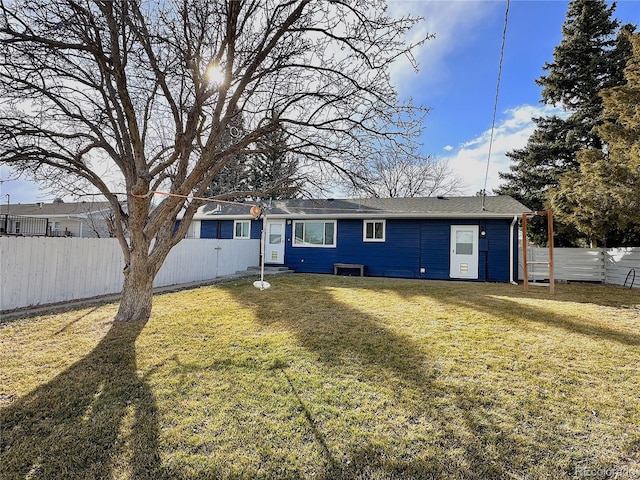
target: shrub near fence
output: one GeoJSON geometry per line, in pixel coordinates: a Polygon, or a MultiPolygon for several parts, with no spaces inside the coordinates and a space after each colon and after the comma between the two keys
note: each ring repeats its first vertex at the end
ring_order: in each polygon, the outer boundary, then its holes
{"type": "MultiPolygon", "coordinates": [[[[121,292],[123,281],[124,258],[117,239],[23,237],[0,237],[0,311],[87,298],[121,292]]],[[[257,265],[259,260],[259,240],[229,240],[185,239],[173,248],[153,282],[155,287],[209,280],[257,265]]]]}

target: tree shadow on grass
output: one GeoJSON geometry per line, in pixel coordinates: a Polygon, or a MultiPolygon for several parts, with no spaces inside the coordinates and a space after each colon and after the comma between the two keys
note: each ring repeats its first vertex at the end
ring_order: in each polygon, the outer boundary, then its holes
{"type": "Polygon", "coordinates": [[[542,302],[537,306],[520,302],[523,297],[519,295],[495,295],[489,294],[482,297],[469,298],[451,297],[445,300],[451,305],[463,307],[473,311],[482,312],[488,315],[500,317],[501,321],[508,321],[515,325],[539,324],[554,328],[560,328],[571,334],[576,334],[589,337],[595,340],[604,340],[630,346],[640,346],[640,334],[615,328],[615,325],[609,326],[587,320],[578,314],[574,315],[556,311],[542,302]]]}
{"type": "MultiPolygon", "coordinates": [[[[407,300],[414,300],[421,297],[431,298],[441,304],[463,307],[473,311],[481,312],[508,320],[516,324],[524,324],[531,322],[564,329],[569,333],[584,335],[592,338],[611,341],[630,346],[640,345],[640,334],[617,329],[613,326],[607,326],[591,322],[578,315],[565,314],[554,310],[553,306],[547,306],[548,302],[592,303],[596,305],[623,309],[634,308],[633,302],[640,303],[635,292],[630,292],[616,287],[587,285],[573,286],[552,296],[546,293],[534,292],[523,292],[522,287],[503,284],[466,283],[462,291],[458,282],[400,280],[392,292],[407,300]],[[541,301],[534,306],[521,302],[537,299],[541,301]]],[[[374,283],[369,282],[356,287],[366,290],[377,291],[381,289],[374,283]]],[[[568,287],[559,284],[559,288],[568,287]]]]}
{"type": "Polygon", "coordinates": [[[155,400],[144,379],[139,377],[136,370],[135,342],[146,322],[114,322],[107,334],[89,354],[45,384],[0,410],[0,476],[3,480],[32,478],[61,479],[94,479],[111,478],[113,473],[137,479],[166,477],[161,470],[157,444],[158,434],[158,421],[155,400]]]}
{"type": "MultiPolygon", "coordinates": [[[[343,366],[347,364],[346,374],[355,383],[362,381],[386,391],[393,391],[394,412],[404,412],[407,423],[414,422],[430,425],[433,430],[433,438],[422,437],[406,442],[397,436],[390,435],[388,444],[379,429],[387,420],[373,420],[377,425],[360,425],[355,427],[371,433],[370,437],[346,446],[347,451],[338,451],[335,432],[329,434],[325,416],[321,419],[314,412],[323,412],[322,394],[303,390],[313,388],[308,383],[295,381],[296,376],[305,376],[286,361],[278,367],[305,417],[310,430],[326,462],[314,478],[324,479],[413,478],[507,478],[514,463],[520,463],[519,455],[528,448],[494,421],[490,412],[492,406],[475,388],[448,384],[440,378],[437,359],[431,358],[427,342],[418,342],[394,329],[374,314],[351,306],[336,299],[327,283],[315,279],[305,284],[290,278],[273,281],[272,289],[257,294],[251,287],[227,287],[239,303],[252,309],[258,321],[264,326],[285,329],[294,334],[297,345],[314,354],[319,362],[338,375],[344,374],[343,366]],[[456,457],[454,463],[448,456],[456,457]],[[406,397],[402,393],[411,390],[406,397]]],[[[349,407],[332,409],[332,414],[350,416],[349,407]]],[[[400,425],[400,430],[411,431],[407,425],[400,425]]],[[[347,423],[358,420],[354,415],[347,423]]]]}
{"type": "Polygon", "coordinates": [[[411,298],[417,295],[433,296],[441,300],[463,297],[467,299],[481,298],[488,295],[496,295],[507,296],[515,299],[548,301],[595,305],[605,307],[640,310],[640,291],[619,286],[577,282],[565,283],[556,283],[554,295],[549,294],[549,287],[530,286],[529,290],[525,292],[522,284],[514,285],[506,283],[483,282],[455,280],[402,279],[398,278],[391,279],[380,277],[339,277],[334,281],[337,286],[352,287],[366,290],[385,291],[390,280],[393,284],[393,292],[405,298],[411,298]]]}

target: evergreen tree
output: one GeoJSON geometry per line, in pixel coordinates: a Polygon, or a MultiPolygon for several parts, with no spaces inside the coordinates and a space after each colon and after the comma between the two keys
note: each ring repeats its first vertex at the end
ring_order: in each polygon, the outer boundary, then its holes
{"type": "MultiPolygon", "coordinates": [[[[280,124],[276,123],[274,129],[269,133],[264,134],[258,141],[241,150],[223,165],[206,192],[206,196],[238,201],[251,200],[262,198],[280,199],[285,198],[294,198],[300,195],[304,184],[303,178],[299,176],[299,163],[293,152],[289,148],[287,142],[287,134],[280,124]]],[[[222,142],[225,148],[232,147],[236,138],[242,138],[245,134],[245,129],[242,113],[238,112],[231,125],[224,133],[222,142]]]]}
{"type": "MultiPolygon", "coordinates": [[[[497,192],[512,196],[533,210],[545,210],[548,189],[557,187],[561,173],[577,168],[575,153],[580,147],[576,143],[571,122],[555,116],[533,119],[537,126],[524,148],[507,153],[514,163],[510,166],[511,172],[499,174],[506,181],[497,192]]],[[[571,225],[556,222],[554,229],[557,247],[575,246],[575,240],[580,233],[571,225]]],[[[533,217],[529,223],[528,234],[531,241],[539,245],[547,245],[547,219],[542,217],[533,217]]]]}
{"type": "MultiPolygon", "coordinates": [[[[231,200],[240,200],[246,197],[246,193],[249,189],[248,184],[247,156],[243,149],[224,162],[221,162],[213,167],[219,169],[219,171],[207,189],[205,195],[207,197],[216,197],[231,200]]],[[[239,139],[243,138],[246,134],[242,112],[236,110],[222,136],[221,143],[221,149],[227,149],[232,147],[239,139]]]]}
{"type": "MultiPolygon", "coordinates": [[[[630,46],[625,34],[620,31],[618,21],[611,18],[615,8],[615,4],[609,8],[604,0],[572,0],[569,5],[566,20],[562,27],[563,39],[554,51],[554,62],[544,64],[543,70],[549,72],[536,81],[543,88],[541,101],[546,104],[562,107],[568,114],[567,119],[556,116],[535,119],[536,129],[524,148],[507,154],[513,161],[509,172],[499,174],[506,182],[498,189],[499,193],[510,194],[531,208],[538,210],[549,206],[549,191],[559,186],[561,177],[567,173],[579,171],[577,152],[586,148],[601,148],[602,141],[597,128],[602,122],[602,99],[597,94],[603,89],[623,84],[623,67],[630,53],[630,46]]],[[[577,245],[585,241],[584,236],[574,225],[557,222],[556,231],[556,241],[559,246],[577,245]]],[[[532,222],[530,229],[531,240],[544,245],[546,236],[546,225],[542,222],[532,222]]],[[[632,28],[626,26],[623,32],[632,28]]]]}
{"type": "Polygon", "coordinates": [[[549,72],[535,82],[542,87],[542,101],[546,104],[559,105],[569,112],[575,121],[572,126],[578,141],[586,147],[600,148],[600,139],[594,128],[601,123],[602,109],[602,100],[598,94],[601,90],[621,83],[623,76],[622,71],[629,53],[628,42],[624,42],[624,37],[616,38],[619,22],[611,18],[616,6],[607,7],[606,0],[574,0],[568,5],[567,18],[562,28],[563,40],[554,50],[554,62],[544,64],[543,70],[549,72]],[[619,62],[621,55],[624,59],[623,63],[619,62]],[[615,46],[622,46],[622,52],[615,46]]]}
{"type": "Polygon", "coordinates": [[[255,197],[266,197],[274,199],[293,198],[297,197],[301,194],[304,182],[299,175],[299,162],[294,153],[290,151],[287,142],[287,135],[281,124],[276,124],[275,130],[261,138],[255,145],[256,151],[250,156],[248,168],[248,184],[255,197]]]}
{"type": "Polygon", "coordinates": [[[566,173],[562,178],[559,187],[551,192],[551,200],[558,217],[574,223],[580,231],[591,238],[594,244],[596,240],[609,245],[637,244],[640,239],[640,109],[640,34],[629,35],[633,46],[633,52],[624,71],[625,84],[602,90],[601,95],[604,108],[604,121],[597,129],[605,146],[600,149],[586,149],[578,153],[579,171],[566,173]]]}

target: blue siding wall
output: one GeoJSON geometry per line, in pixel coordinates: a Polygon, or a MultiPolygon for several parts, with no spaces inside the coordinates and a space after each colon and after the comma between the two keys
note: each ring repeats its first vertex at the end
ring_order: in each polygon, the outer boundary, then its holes
{"type": "Polygon", "coordinates": [[[494,221],[486,223],[487,243],[488,245],[485,254],[485,276],[484,280],[494,282],[509,282],[509,229],[511,221],[507,220],[502,222],[494,221]]]}
{"type": "Polygon", "coordinates": [[[419,229],[418,223],[414,221],[395,220],[386,222],[386,242],[363,242],[363,220],[341,220],[337,222],[336,237],[336,248],[294,247],[291,242],[292,232],[292,226],[287,224],[285,260],[287,266],[297,271],[320,273],[333,273],[333,263],[357,263],[366,265],[366,274],[372,276],[382,276],[411,277],[415,276],[419,259],[419,251],[418,247],[419,229]]]}
{"type": "Polygon", "coordinates": [[[215,239],[218,238],[223,238],[220,233],[220,221],[216,220],[202,220],[201,223],[201,230],[200,237],[203,238],[215,239]]]}
{"type": "MultiPolygon", "coordinates": [[[[233,239],[234,220],[203,220],[201,223],[201,238],[233,239]]],[[[262,221],[251,220],[250,237],[252,239],[260,239],[262,226],[262,221]]]]}
{"type": "Polygon", "coordinates": [[[250,234],[250,238],[253,239],[260,239],[263,226],[263,224],[262,220],[252,220],[251,223],[250,234]]]}
{"type": "MultiPolygon", "coordinates": [[[[420,227],[420,243],[421,267],[426,269],[425,273],[419,275],[423,278],[436,279],[449,279],[450,245],[450,231],[452,223],[447,220],[424,220],[419,221],[420,227]]],[[[456,224],[467,224],[464,222],[456,222],[456,224]]]]}
{"type": "MultiPolygon", "coordinates": [[[[288,267],[299,272],[322,273],[333,273],[333,263],[353,263],[365,265],[365,275],[373,276],[437,279],[449,279],[450,243],[451,225],[478,225],[480,231],[486,231],[486,236],[479,237],[479,263],[478,267],[479,281],[505,282],[509,281],[509,229],[511,220],[434,220],[388,219],[386,223],[386,242],[363,242],[363,220],[338,220],[336,232],[336,248],[292,247],[292,225],[288,224],[286,230],[286,239],[285,262],[288,267]],[[421,268],[426,269],[423,274],[421,268]]],[[[516,259],[518,252],[514,249],[516,259]]]]}

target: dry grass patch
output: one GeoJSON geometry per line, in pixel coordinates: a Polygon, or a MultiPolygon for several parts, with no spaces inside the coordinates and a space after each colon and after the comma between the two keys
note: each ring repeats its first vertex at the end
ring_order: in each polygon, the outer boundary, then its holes
{"type": "Polygon", "coordinates": [[[613,471],[620,478],[640,478],[640,388],[636,380],[640,354],[640,299],[637,291],[591,285],[560,285],[554,298],[539,289],[524,295],[520,286],[298,275],[273,278],[271,289],[259,292],[247,280],[156,297],[151,321],[143,324],[112,324],[115,305],[0,323],[0,430],[0,478],[152,478],[156,479],[267,478],[605,478],[613,471]]]}

